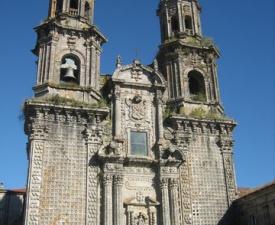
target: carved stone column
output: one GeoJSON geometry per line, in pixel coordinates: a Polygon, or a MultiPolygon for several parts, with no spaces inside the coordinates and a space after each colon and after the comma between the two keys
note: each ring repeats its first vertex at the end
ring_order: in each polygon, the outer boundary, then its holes
{"type": "Polygon", "coordinates": [[[103,209],[104,207],[104,225],[112,225],[113,223],[113,214],[112,199],[113,201],[112,192],[112,183],[113,179],[112,175],[106,175],[105,174],[103,183],[104,187],[104,204],[103,209]]]}
{"type": "Polygon", "coordinates": [[[224,170],[226,186],[227,188],[228,208],[236,198],[236,185],[235,172],[233,160],[233,154],[232,150],[234,143],[231,136],[224,135],[220,137],[219,145],[220,144],[223,161],[224,170]]]}
{"type": "Polygon", "coordinates": [[[134,225],[134,220],[133,211],[127,211],[127,225],[134,225]]]}
{"type": "Polygon", "coordinates": [[[161,194],[162,202],[162,219],[163,225],[170,225],[170,206],[169,199],[168,182],[168,178],[161,178],[160,183],[161,194]]]}
{"type": "Polygon", "coordinates": [[[115,96],[115,135],[116,137],[120,136],[121,132],[120,130],[121,128],[121,104],[120,99],[121,95],[119,86],[116,86],[115,89],[114,98],[115,96]]]}
{"type": "Polygon", "coordinates": [[[151,212],[150,210],[150,214],[149,225],[156,225],[156,212],[154,211],[151,212]]]}
{"type": "Polygon", "coordinates": [[[25,225],[31,224],[34,225],[39,225],[39,207],[41,199],[40,197],[41,193],[42,173],[43,157],[44,143],[48,136],[48,130],[46,126],[40,125],[28,124],[29,128],[28,132],[29,138],[28,149],[27,149],[29,161],[30,162],[29,166],[28,179],[26,198],[25,225]]]}
{"type": "Polygon", "coordinates": [[[80,82],[80,85],[88,85],[92,85],[92,81],[90,76],[86,75],[89,74],[90,74],[91,66],[90,67],[91,63],[91,46],[90,46],[91,44],[89,40],[88,41],[87,40],[85,44],[86,46],[86,57],[87,61],[86,65],[85,78],[85,80],[81,82],[85,83],[83,84],[80,82]]]}
{"type": "Polygon", "coordinates": [[[122,193],[123,177],[120,175],[115,175],[114,178],[114,203],[113,201],[114,209],[114,225],[119,225],[123,224],[122,219],[123,210],[122,193]]]}
{"type": "Polygon", "coordinates": [[[162,139],[163,139],[163,106],[162,95],[161,91],[158,90],[156,94],[157,95],[156,97],[157,105],[158,125],[158,133],[159,137],[157,138],[162,139]]]}
{"type": "Polygon", "coordinates": [[[179,180],[174,178],[172,179],[171,179],[169,184],[170,194],[170,199],[171,217],[171,225],[178,225],[180,224],[179,217],[179,203],[178,194],[179,180]]]}
{"type": "Polygon", "coordinates": [[[99,130],[98,130],[89,129],[85,131],[85,135],[87,136],[86,141],[88,156],[87,161],[88,159],[87,175],[88,179],[87,184],[87,200],[86,198],[87,206],[86,223],[89,224],[97,224],[100,219],[99,212],[100,212],[99,195],[99,180],[98,176],[100,172],[100,169],[96,161],[93,156],[95,155],[99,148],[101,143],[101,139],[98,135],[99,130]]]}

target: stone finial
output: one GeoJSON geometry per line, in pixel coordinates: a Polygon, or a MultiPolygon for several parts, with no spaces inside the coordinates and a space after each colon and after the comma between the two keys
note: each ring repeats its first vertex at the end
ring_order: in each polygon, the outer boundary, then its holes
{"type": "Polygon", "coordinates": [[[158,63],[157,59],[154,59],[154,63],[153,61],[154,65],[154,70],[157,71],[158,71],[158,63]]]}
{"type": "Polygon", "coordinates": [[[0,182],[0,189],[4,189],[4,183],[2,182],[0,182]]]}
{"type": "Polygon", "coordinates": [[[117,58],[116,62],[116,66],[118,69],[121,65],[122,67],[122,60],[120,55],[118,55],[117,58]]]}

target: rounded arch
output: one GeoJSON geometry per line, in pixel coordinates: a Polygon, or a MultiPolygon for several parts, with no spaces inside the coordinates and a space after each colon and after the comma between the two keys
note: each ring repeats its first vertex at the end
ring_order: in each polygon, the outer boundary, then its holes
{"type": "Polygon", "coordinates": [[[190,16],[186,15],[188,16],[185,16],[185,21],[184,19],[185,23],[185,29],[190,30],[194,29],[193,28],[192,24],[192,20],[190,16]]]}
{"type": "Polygon", "coordinates": [[[70,55],[68,54],[75,55],[79,60],[81,65],[84,65],[85,63],[85,58],[83,54],[81,54],[83,53],[77,50],[76,49],[71,51],[71,50],[67,48],[68,49],[62,49],[64,50],[60,51],[58,55],[59,55],[59,61],[61,61],[64,55],[70,55]]]}
{"type": "Polygon", "coordinates": [[[69,83],[67,82],[73,83],[80,84],[80,78],[81,64],[79,59],[76,55],[72,54],[64,54],[61,60],[60,73],[60,82],[69,83]]]}
{"type": "Polygon", "coordinates": [[[171,26],[172,32],[179,31],[179,23],[178,19],[176,15],[175,15],[171,17],[171,26]]]}
{"type": "Polygon", "coordinates": [[[188,85],[190,98],[195,101],[206,101],[206,96],[205,81],[204,77],[202,73],[196,70],[192,70],[188,72],[188,85]]]}
{"type": "Polygon", "coordinates": [[[63,0],[57,0],[56,3],[56,7],[55,5],[56,9],[55,14],[57,15],[62,12],[63,8],[63,0]]]}
{"type": "Polygon", "coordinates": [[[86,1],[85,4],[85,11],[89,11],[91,8],[90,4],[86,1]]]}

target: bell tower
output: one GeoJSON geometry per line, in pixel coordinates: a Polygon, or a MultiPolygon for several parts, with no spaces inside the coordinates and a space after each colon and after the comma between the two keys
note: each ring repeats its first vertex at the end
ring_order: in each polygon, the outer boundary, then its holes
{"type": "Polygon", "coordinates": [[[101,137],[103,133],[103,123],[108,131],[106,119],[109,113],[109,109],[100,92],[100,55],[102,51],[101,45],[108,40],[100,32],[93,22],[94,12],[94,0],[50,0],[48,18],[39,26],[35,28],[37,35],[37,42],[33,52],[38,57],[37,66],[36,84],[33,88],[35,97],[26,101],[24,106],[25,122],[24,130],[28,137],[27,154],[29,163],[26,199],[26,205],[24,225],[55,224],[100,224],[100,181],[98,177],[100,173],[100,168],[94,158],[94,154],[101,144],[101,137]]]}
{"type": "Polygon", "coordinates": [[[173,0],[169,1],[164,1],[160,3],[158,11],[158,15],[160,19],[161,27],[161,39],[163,43],[166,39],[178,37],[179,38],[183,38],[188,36],[198,38],[196,39],[201,39],[202,35],[201,26],[200,16],[201,8],[198,4],[198,1],[194,0],[188,1],[178,1],[173,0]]]}
{"type": "Polygon", "coordinates": [[[107,40],[99,31],[93,23],[94,11],[94,0],[51,0],[49,8],[48,18],[39,26],[35,30],[38,36],[36,46],[32,53],[38,56],[38,66],[36,84],[34,88],[35,97],[45,97],[54,94],[58,92],[60,96],[66,97],[70,96],[77,100],[83,100],[88,103],[96,102],[99,98],[98,89],[99,91],[99,80],[101,45],[107,41],[107,40]],[[63,91],[66,87],[66,93],[63,91]]]}
{"type": "Polygon", "coordinates": [[[227,224],[226,216],[232,203],[236,198],[237,193],[234,168],[232,132],[237,124],[234,120],[225,116],[223,107],[220,100],[220,94],[217,73],[217,60],[220,54],[212,39],[203,36],[200,16],[202,9],[197,0],[161,0],[158,6],[157,13],[160,23],[161,42],[157,56],[159,70],[167,82],[167,89],[165,101],[164,138],[164,143],[172,149],[177,149],[184,154],[185,160],[181,166],[180,178],[181,188],[179,192],[182,206],[181,223],[175,224],[190,224],[194,225],[205,224],[227,224]]]}
{"type": "Polygon", "coordinates": [[[220,55],[211,38],[203,38],[202,33],[200,15],[202,9],[197,0],[164,0],[159,3],[157,14],[160,20],[161,36],[161,44],[157,58],[161,66],[160,68],[167,80],[168,84],[168,105],[178,111],[183,111],[188,114],[191,109],[197,108],[198,105],[203,106],[205,111],[213,113],[223,113],[223,108],[220,102],[220,96],[217,77],[217,67],[216,60],[220,55]]]}

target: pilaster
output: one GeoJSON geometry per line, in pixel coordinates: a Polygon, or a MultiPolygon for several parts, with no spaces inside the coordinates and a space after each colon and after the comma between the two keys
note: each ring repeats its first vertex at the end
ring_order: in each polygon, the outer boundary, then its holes
{"type": "Polygon", "coordinates": [[[123,176],[121,175],[115,175],[114,178],[114,197],[113,195],[114,202],[113,200],[114,208],[114,225],[119,225],[123,224],[122,216],[123,214],[123,209],[122,194],[123,176]]]}
{"type": "Polygon", "coordinates": [[[112,225],[113,223],[113,204],[112,200],[113,200],[112,186],[113,180],[113,176],[108,174],[109,175],[104,175],[103,185],[104,187],[104,199],[103,206],[104,212],[103,224],[106,225],[112,225]]]}
{"type": "Polygon", "coordinates": [[[30,164],[29,163],[28,180],[28,184],[26,202],[25,222],[23,223],[26,225],[39,225],[39,207],[41,204],[41,200],[40,196],[42,180],[43,153],[44,147],[44,143],[47,138],[48,129],[46,126],[32,123],[34,124],[29,124],[29,129],[30,133],[28,146],[28,156],[30,164]]]}
{"type": "Polygon", "coordinates": [[[229,208],[230,206],[235,199],[236,201],[237,194],[234,165],[233,158],[233,154],[232,150],[234,143],[231,136],[222,135],[221,134],[219,143],[221,148],[221,152],[223,161],[224,170],[225,182],[227,190],[227,194],[228,206],[229,208]]]}
{"type": "Polygon", "coordinates": [[[169,179],[167,178],[161,178],[160,181],[161,198],[162,214],[162,224],[165,225],[170,225],[170,209],[169,192],[168,187],[169,183],[169,179]]]}
{"type": "Polygon", "coordinates": [[[100,170],[98,163],[95,159],[95,155],[98,151],[102,141],[100,137],[99,136],[100,132],[95,125],[92,125],[90,129],[85,130],[87,150],[88,151],[87,158],[87,166],[88,164],[87,171],[87,203],[86,222],[87,224],[91,224],[98,225],[100,222],[100,191],[99,189],[100,185],[99,181],[100,182],[99,178],[100,170]]]}
{"type": "Polygon", "coordinates": [[[170,195],[170,203],[171,211],[170,209],[171,215],[171,225],[178,225],[180,224],[179,215],[179,200],[178,196],[179,196],[178,192],[179,184],[179,180],[175,178],[171,178],[169,183],[170,195]]]}
{"type": "Polygon", "coordinates": [[[114,98],[115,102],[115,137],[120,137],[121,135],[121,97],[120,88],[121,87],[117,86],[115,88],[114,98]]]}
{"type": "Polygon", "coordinates": [[[157,118],[158,132],[159,140],[163,139],[163,105],[162,94],[160,90],[159,89],[156,93],[157,109],[157,116],[158,120],[157,118]]]}

